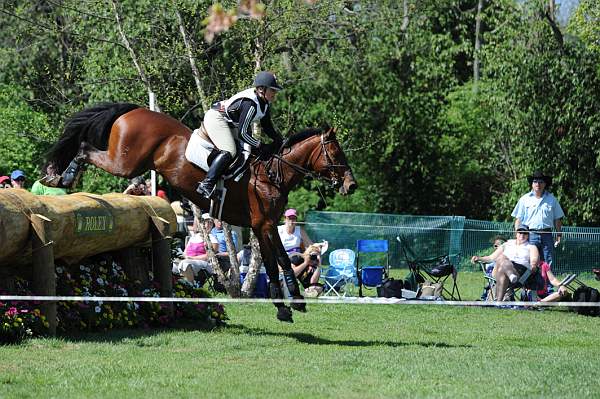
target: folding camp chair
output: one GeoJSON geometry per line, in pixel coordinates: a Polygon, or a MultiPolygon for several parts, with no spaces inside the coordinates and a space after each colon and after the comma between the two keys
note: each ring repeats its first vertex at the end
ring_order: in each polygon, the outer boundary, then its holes
{"type": "Polygon", "coordinates": [[[355,266],[355,252],[349,249],[338,249],[331,252],[329,256],[329,266],[322,266],[321,278],[324,285],[323,296],[334,296],[343,297],[350,293],[357,282],[355,266]]]}
{"type": "MultiPolygon", "coordinates": [[[[477,263],[479,264],[482,272],[483,273],[484,283],[483,291],[480,299],[483,301],[496,301],[496,280],[492,274],[494,263],[486,263],[478,261],[477,263]]],[[[526,292],[520,293],[521,287],[513,287],[509,286],[505,295],[505,298],[513,300],[517,297],[523,298],[528,295],[526,292]]]]}
{"type": "Polygon", "coordinates": [[[411,273],[420,279],[442,284],[442,296],[448,300],[461,300],[460,293],[457,284],[457,269],[450,261],[450,256],[446,255],[425,259],[416,259],[416,256],[409,246],[405,237],[397,236],[397,241],[401,244],[401,248],[411,273]],[[452,288],[450,291],[445,284],[449,277],[452,277],[452,288]]]}
{"type": "Polygon", "coordinates": [[[388,240],[357,240],[356,253],[356,272],[358,279],[359,297],[363,296],[362,291],[363,287],[370,289],[375,289],[382,285],[384,277],[388,278],[389,272],[389,259],[388,240]],[[377,265],[363,266],[360,262],[360,253],[381,253],[385,254],[385,266],[377,265]]]}
{"type": "Polygon", "coordinates": [[[484,280],[484,286],[481,298],[482,301],[495,301],[495,287],[496,281],[492,274],[494,263],[477,262],[480,266],[483,274],[484,280]]]}

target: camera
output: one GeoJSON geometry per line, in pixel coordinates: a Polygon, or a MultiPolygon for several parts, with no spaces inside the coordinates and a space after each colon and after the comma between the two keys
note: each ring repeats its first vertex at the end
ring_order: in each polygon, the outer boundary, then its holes
{"type": "Polygon", "coordinates": [[[313,261],[317,261],[318,259],[318,254],[314,253],[311,253],[309,257],[309,259],[313,261]]]}

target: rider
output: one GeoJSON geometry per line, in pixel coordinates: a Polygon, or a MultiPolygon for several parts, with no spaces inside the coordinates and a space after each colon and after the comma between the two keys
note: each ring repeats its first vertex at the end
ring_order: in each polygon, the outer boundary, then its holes
{"type": "Polygon", "coordinates": [[[215,103],[206,113],[204,119],[204,126],[208,135],[219,151],[209,168],[205,179],[199,183],[196,191],[207,199],[212,196],[216,182],[227,169],[235,157],[237,152],[236,141],[237,136],[250,145],[260,158],[265,159],[280,147],[283,141],[282,136],[274,129],[270,115],[270,103],[274,100],[277,92],[283,88],[277,83],[276,77],[272,72],[262,71],[257,74],[254,80],[253,88],[249,88],[238,93],[226,100],[215,103]],[[270,144],[264,144],[252,136],[252,122],[259,121],[263,131],[274,141],[270,144]]]}

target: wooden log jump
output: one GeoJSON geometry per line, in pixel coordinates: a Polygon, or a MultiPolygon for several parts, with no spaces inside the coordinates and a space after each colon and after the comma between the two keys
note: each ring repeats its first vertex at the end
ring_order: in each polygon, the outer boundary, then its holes
{"type": "MultiPolygon", "coordinates": [[[[154,274],[161,287],[161,296],[172,296],[172,288],[170,252],[170,239],[176,228],[176,216],[168,202],[158,197],[115,194],[98,195],[85,193],[79,193],[62,196],[37,196],[21,189],[2,189],[0,193],[0,268],[6,269],[33,266],[33,289],[37,295],[56,296],[55,260],[60,260],[70,264],[97,254],[119,250],[142,244],[152,245],[154,274]]],[[[56,327],[56,304],[49,303],[41,309],[47,317],[53,331],[56,327]]]]}

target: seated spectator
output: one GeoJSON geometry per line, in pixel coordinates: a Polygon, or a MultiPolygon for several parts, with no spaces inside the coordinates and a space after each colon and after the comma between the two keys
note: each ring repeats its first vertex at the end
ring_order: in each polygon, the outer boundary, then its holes
{"type": "MultiPolygon", "coordinates": [[[[66,195],[68,191],[64,188],[54,187],[49,187],[42,184],[40,180],[36,180],[33,184],[31,190],[32,193],[38,195],[66,195]]],[[[46,164],[44,168],[45,173],[44,180],[49,181],[56,177],[58,172],[56,166],[51,162],[46,164]]]]}
{"type": "Polygon", "coordinates": [[[141,196],[149,195],[146,184],[145,179],[141,176],[131,179],[130,184],[123,193],[124,194],[134,195],[141,196]]]}
{"type": "MultiPolygon", "coordinates": [[[[215,226],[212,230],[211,233],[217,238],[218,242],[218,251],[217,256],[228,257],[228,251],[225,238],[225,234],[223,228],[222,221],[218,219],[214,219],[215,226]]],[[[237,254],[238,242],[238,236],[236,230],[231,229],[233,243],[235,248],[237,254]]]]}
{"type": "Polygon", "coordinates": [[[26,177],[23,171],[19,170],[14,170],[11,174],[11,183],[13,188],[16,188],[25,189],[25,183],[26,177]]]}
{"type": "Polygon", "coordinates": [[[523,285],[526,288],[536,290],[541,288],[541,275],[538,271],[539,252],[536,246],[529,243],[529,230],[527,226],[521,224],[516,231],[516,239],[510,240],[497,248],[491,255],[482,257],[474,256],[471,259],[471,263],[480,262],[488,263],[492,261],[496,261],[496,298],[506,299],[505,296],[506,291],[509,286],[523,285]]]}
{"type": "MultiPolygon", "coordinates": [[[[488,263],[484,263],[486,275],[495,278],[496,272],[496,261],[492,261],[488,263]]],[[[505,237],[500,235],[497,235],[492,239],[494,251],[503,244],[507,241],[505,237]]],[[[491,289],[490,285],[489,280],[486,280],[486,286],[485,284],[481,297],[481,301],[485,301],[488,297],[489,290],[491,289]]]]}
{"type": "MultiPolygon", "coordinates": [[[[184,252],[185,258],[179,263],[177,272],[181,273],[188,281],[193,282],[195,277],[202,270],[206,270],[207,274],[212,274],[212,268],[209,263],[206,247],[203,234],[197,220],[194,221],[193,232],[185,248],[184,252]]],[[[202,219],[205,229],[210,232],[214,225],[213,219],[206,213],[202,215],[202,219]]],[[[217,238],[212,234],[208,234],[214,251],[218,251],[218,243],[217,238]]]]}
{"type": "Polygon", "coordinates": [[[0,176],[0,189],[7,188],[12,188],[12,186],[10,182],[10,177],[8,176],[0,176]]]}
{"type": "Polygon", "coordinates": [[[540,266],[540,270],[542,278],[544,282],[542,289],[538,290],[537,294],[541,302],[550,302],[559,301],[569,295],[568,291],[566,287],[562,285],[560,280],[558,280],[551,270],[550,264],[545,262],[541,262],[540,266]],[[558,290],[554,292],[550,292],[549,288],[552,286],[558,290]]]}
{"type": "Polygon", "coordinates": [[[285,211],[285,224],[277,227],[281,241],[288,255],[304,253],[303,252],[313,243],[303,229],[299,226],[297,226],[297,213],[295,209],[289,209],[285,211]]]}
{"type": "Polygon", "coordinates": [[[292,255],[290,259],[292,264],[292,268],[295,275],[304,288],[304,295],[308,297],[317,297],[322,293],[323,288],[319,281],[321,273],[321,255],[327,250],[327,242],[310,245],[302,255],[292,255]]]}

